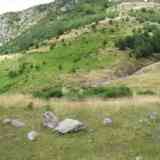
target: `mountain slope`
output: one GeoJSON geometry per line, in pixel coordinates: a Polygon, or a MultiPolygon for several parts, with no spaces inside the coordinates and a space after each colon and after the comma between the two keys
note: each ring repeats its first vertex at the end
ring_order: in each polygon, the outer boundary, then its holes
{"type": "MultiPolygon", "coordinates": [[[[106,14],[106,9],[112,4],[109,2],[104,0],[96,1],[89,1],[85,0],[77,1],[70,0],[66,1],[55,1],[55,2],[45,6],[41,6],[34,8],[32,8],[21,13],[25,14],[30,11],[35,15],[26,14],[37,20],[33,22],[32,19],[29,20],[32,25],[24,24],[25,26],[24,30],[20,29],[22,28],[16,29],[13,35],[13,40],[12,40],[8,42],[4,43],[3,47],[0,48],[0,53],[11,53],[28,49],[31,47],[35,46],[37,47],[42,40],[46,40],[54,36],[57,36],[63,33],[67,30],[88,24],[104,18],[106,14]],[[39,17],[38,18],[35,16],[38,14],[39,10],[42,10],[39,17]],[[37,14],[36,14],[36,10],[38,10],[37,14]],[[16,33],[18,32],[19,34],[16,33]]],[[[17,28],[10,25],[9,25],[12,29],[14,32],[14,28],[17,28]]],[[[3,29],[2,31],[3,34],[7,34],[3,29]]],[[[29,22],[24,19],[27,24],[29,22]]],[[[10,33],[6,37],[10,37],[10,33]]],[[[16,23],[17,26],[20,23],[16,23]]],[[[14,20],[11,22],[15,22],[14,20]]],[[[12,30],[11,33],[12,35],[12,30]]]]}
{"type": "Polygon", "coordinates": [[[0,43],[2,44],[14,38],[19,35],[27,29],[36,24],[43,18],[47,16],[47,15],[50,11],[54,12],[55,10],[55,4],[53,3],[49,3],[51,4],[37,6],[37,7],[30,8],[26,10],[19,12],[8,13],[1,15],[0,16],[0,43]]]}

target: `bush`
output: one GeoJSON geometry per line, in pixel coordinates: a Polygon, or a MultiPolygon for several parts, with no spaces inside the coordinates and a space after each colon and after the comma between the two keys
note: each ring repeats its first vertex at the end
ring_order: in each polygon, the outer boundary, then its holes
{"type": "Polygon", "coordinates": [[[146,91],[139,91],[138,94],[141,95],[153,95],[157,94],[153,91],[149,90],[144,90],[146,91]]]}
{"type": "Polygon", "coordinates": [[[111,86],[113,87],[102,88],[104,87],[92,88],[87,89],[84,94],[87,96],[95,96],[102,97],[115,98],[119,97],[132,96],[132,92],[128,87],[124,86],[111,86]]]}
{"type": "Polygon", "coordinates": [[[53,87],[51,88],[45,88],[39,91],[37,91],[33,92],[33,96],[47,99],[55,97],[55,98],[59,98],[63,97],[62,89],[59,87],[53,87]]]}
{"type": "Polygon", "coordinates": [[[20,75],[24,72],[26,68],[26,64],[23,63],[22,65],[15,65],[10,68],[8,72],[8,76],[11,78],[14,78],[20,75]]]}
{"type": "Polygon", "coordinates": [[[132,35],[126,37],[118,40],[115,44],[118,48],[122,50],[131,49],[132,51],[132,55],[134,55],[136,57],[147,57],[151,56],[155,53],[160,53],[160,27],[152,25],[148,25],[148,24],[144,26],[143,30],[134,31],[132,35]]]}
{"type": "Polygon", "coordinates": [[[66,98],[74,100],[85,99],[83,98],[94,97],[110,98],[127,97],[132,96],[132,92],[131,89],[125,86],[114,86],[110,87],[102,87],[80,88],[82,87],[67,88],[65,93],[61,87],[57,87],[45,88],[41,90],[33,92],[33,96],[47,99],[55,97],[56,98],[66,97],[66,98]]]}

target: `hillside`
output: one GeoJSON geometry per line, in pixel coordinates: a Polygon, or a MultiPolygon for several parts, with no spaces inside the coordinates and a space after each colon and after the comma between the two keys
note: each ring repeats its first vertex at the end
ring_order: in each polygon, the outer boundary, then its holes
{"type": "Polygon", "coordinates": [[[46,40],[54,36],[57,36],[72,28],[76,28],[104,18],[105,11],[107,7],[109,7],[110,2],[105,2],[105,0],[95,1],[95,2],[83,0],[77,2],[73,0],[63,1],[58,0],[48,5],[44,5],[35,7],[18,13],[9,13],[1,16],[1,22],[0,20],[1,28],[1,40],[3,45],[0,49],[0,53],[8,53],[26,50],[32,47],[37,47],[42,40],[46,40]]]}
{"type": "Polygon", "coordinates": [[[32,26],[38,23],[38,22],[49,14],[50,11],[55,12],[55,7],[54,3],[52,3],[48,5],[42,5],[19,12],[11,13],[5,13],[7,14],[0,15],[0,43],[3,44],[8,41],[15,38],[15,37],[20,35],[21,33],[25,31],[32,26]]]}
{"type": "Polygon", "coordinates": [[[130,1],[82,0],[58,0],[49,4],[33,7],[17,13],[8,13],[0,16],[0,33],[2,46],[0,48],[0,153],[2,160],[97,160],[159,160],[160,156],[159,152],[160,146],[159,140],[160,104],[160,80],[159,76],[160,60],[160,10],[159,1],[154,2],[130,1]]]}

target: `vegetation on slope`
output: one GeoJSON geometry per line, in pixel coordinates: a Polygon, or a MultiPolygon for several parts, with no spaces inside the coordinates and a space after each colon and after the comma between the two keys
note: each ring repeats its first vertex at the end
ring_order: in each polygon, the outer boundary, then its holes
{"type": "Polygon", "coordinates": [[[67,85],[68,81],[64,79],[68,74],[87,73],[91,71],[105,68],[113,70],[113,66],[117,65],[120,63],[128,61],[132,61],[132,58],[128,57],[127,55],[118,53],[116,50],[112,51],[106,51],[107,48],[114,48],[114,41],[120,36],[125,34],[125,31],[130,29],[128,25],[123,23],[117,24],[117,23],[110,25],[106,28],[98,29],[93,28],[93,32],[88,33],[80,36],[77,40],[71,41],[60,42],[52,49],[48,52],[44,53],[37,53],[27,54],[23,56],[17,60],[11,60],[5,61],[1,63],[0,72],[1,76],[0,83],[0,88],[1,92],[11,91],[30,92],[48,87],[60,85],[67,85]],[[127,30],[122,30],[125,28],[127,30]]]}
{"type": "Polygon", "coordinates": [[[111,2],[103,0],[97,1],[88,1],[84,0],[79,2],[71,9],[65,12],[61,12],[60,9],[56,12],[50,12],[48,15],[35,25],[14,39],[0,47],[0,53],[12,53],[26,50],[32,47],[37,47],[43,44],[39,43],[41,42],[52,37],[58,36],[65,32],[65,31],[69,30],[73,28],[77,28],[86,24],[90,24],[91,22],[95,22],[101,19],[104,19],[107,15],[110,16],[117,16],[116,11],[112,12],[111,11],[107,12],[106,12],[108,8],[112,6],[111,2]]]}
{"type": "Polygon", "coordinates": [[[155,24],[150,25],[146,24],[143,29],[138,29],[138,31],[134,31],[133,34],[133,35],[128,36],[123,39],[120,39],[117,44],[118,47],[123,50],[128,49],[132,49],[133,52],[131,53],[137,57],[147,57],[151,56],[156,53],[160,53],[160,45],[159,47],[160,39],[160,26],[154,25],[155,24]]]}
{"type": "Polygon", "coordinates": [[[158,9],[148,9],[144,8],[140,10],[131,10],[129,13],[130,16],[134,17],[139,21],[142,23],[146,22],[144,23],[148,22],[146,21],[160,23],[160,10],[158,9]]]}

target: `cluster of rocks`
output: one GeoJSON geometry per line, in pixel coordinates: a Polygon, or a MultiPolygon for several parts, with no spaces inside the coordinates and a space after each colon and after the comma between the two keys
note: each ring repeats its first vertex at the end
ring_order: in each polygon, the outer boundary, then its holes
{"type": "MultiPolygon", "coordinates": [[[[42,121],[43,127],[51,129],[56,132],[63,135],[71,132],[77,132],[86,128],[86,126],[81,121],[73,119],[67,118],[61,121],[60,121],[54,113],[49,111],[50,112],[47,112],[43,113],[42,117],[42,121]]],[[[4,118],[2,122],[3,125],[9,125],[16,128],[20,128],[25,127],[25,123],[19,120],[20,119],[10,118],[4,118]]],[[[31,130],[31,131],[27,133],[27,139],[31,141],[33,141],[37,139],[40,134],[40,133],[34,130],[31,130]]],[[[106,125],[111,125],[112,123],[112,119],[110,118],[106,118],[103,120],[103,124],[106,125]]]]}
{"type": "MultiPolygon", "coordinates": [[[[42,123],[44,128],[52,129],[53,131],[63,135],[71,132],[77,132],[86,128],[86,126],[81,121],[73,119],[67,118],[61,121],[60,121],[54,113],[49,111],[50,112],[47,112],[43,113],[42,119],[42,123]]],[[[25,127],[25,123],[19,120],[20,119],[10,118],[4,118],[2,122],[3,125],[10,125],[16,128],[20,128],[25,127]]],[[[33,141],[37,139],[40,134],[39,132],[33,130],[29,132],[28,131],[27,136],[28,140],[33,141]]],[[[157,116],[157,112],[149,112],[147,116],[149,120],[156,120],[158,115],[157,116]]],[[[113,121],[111,117],[108,117],[103,120],[103,125],[109,126],[112,125],[113,121]]],[[[140,120],[140,122],[143,122],[145,120],[140,120]]]]}
{"type": "MultiPolygon", "coordinates": [[[[75,132],[80,131],[80,130],[85,128],[85,125],[81,122],[77,120],[71,119],[67,119],[69,118],[62,120],[64,121],[59,121],[55,114],[51,112],[46,112],[43,114],[43,118],[42,122],[44,127],[47,128],[52,129],[57,132],[61,134],[65,134],[71,132],[75,132]]],[[[20,119],[10,118],[4,118],[2,122],[3,125],[9,125],[16,128],[20,128],[25,127],[25,123],[19,120],[20,119]]],[[[29,132],[28,131],[27,136],[28,140],[33,141],[37,139],[39,135],[40,134],[36,131],[33,130],[29,132]]]]}

